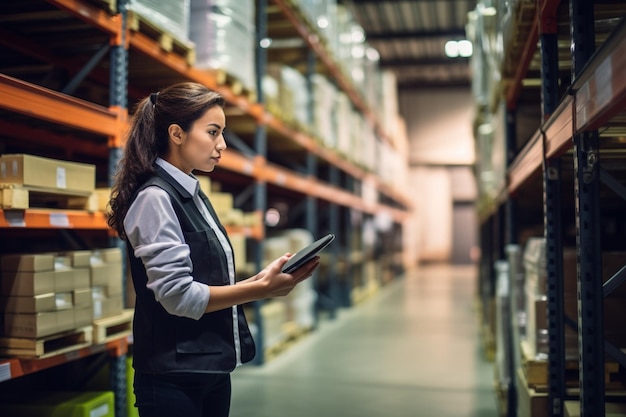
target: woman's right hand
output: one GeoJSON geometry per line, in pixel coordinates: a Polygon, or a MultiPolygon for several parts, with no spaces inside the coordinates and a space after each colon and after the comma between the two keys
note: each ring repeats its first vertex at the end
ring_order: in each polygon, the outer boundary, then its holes
{"type": "Polygon", "coordinates": [[[256,275],[256,280],[264,289],[267,298],[279,296],[285,296],[289,294],[297,284],[310,277],[319,266],[319,255],[313,258],[295,271],[291,273],[285,273],[281,272],[282,268],[292,255],[288,253],[275,260],[256,275]]]}

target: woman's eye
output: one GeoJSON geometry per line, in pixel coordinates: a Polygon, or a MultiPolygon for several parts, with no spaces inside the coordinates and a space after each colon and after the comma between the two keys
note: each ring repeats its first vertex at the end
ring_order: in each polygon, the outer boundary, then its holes
{"type": "Polygon", "coordinates": [[[208,135],[214,136],[218,134],[218,131],[216,130],[211,130],[207,132],[210,134],[208,135]]]}

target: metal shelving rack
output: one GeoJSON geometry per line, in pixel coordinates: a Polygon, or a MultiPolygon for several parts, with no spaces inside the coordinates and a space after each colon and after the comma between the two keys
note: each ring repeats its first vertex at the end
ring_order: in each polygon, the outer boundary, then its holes
{"type": "MultiPolygon", "coordinates": [[[[518,54],[519,65],[510,86],[504,95],[509,116],[514,118],[518,100],[523,91],[523,81],[536,53],[540,58],[542,121],[537,131],[515,156],[508,167],[506,186],[486,216],[482,226],[485,243],[489,238],[489,231],[501,216],[500,206],[506,206],[504,227],[496,226],[496,236],[506,236],[507,243],[516,243],[519,233],[515,226],[519,214],[516,209],[519,199],[528,189],[537,186],[537,177],[541,177],[543,192],[544,237],[546,241],[549,349],[548,362],[548,416],[563,417],[566,399],[579,402],[582,417],[605,415],[605,353],[624,367],[626,360],[624,353],[605,339],[603,328],[603,299],[625,280],[624,267],[602,285],[602,264],[601,209],[610,197],[600,187],[606,187],[622,200],[626,198],[623,176],[618,171],[608,172],[615,164],[608,163],[603,167],[603,157],[623,162],[623,144],[610,138],[623,136],[626,104],[626,75],[623,70],[626,60],[626,9],[620,6],[576,0],[561,2],[557,0],[542,0],[537,2],[529,34],[518,54]],[[565,354],[564,329],[570,324],[563,311],[563,277],[564,217],[567,202],[575,207],[578,302],[577,325],[578,331],[580,395],[573,395],[565,385],[565,354]],[[571,69],[571,80],[566,91],[559,96],[559,71],[571,69]],[[575,45],[569,68],[563,68],[563,46],[575,45]],[[574,201],[570,202],[564,195],[566,175],[572,175],[574,201]],[[563,42],[563,26],[569,30],[568,42],[563,42]],[[598,20],[602,23],[604,32],[598,32],[598,20]],[[605,34],[608,26],[611,35],[605,34]],[[595,16],[601,10],[601,17],[595,16]]],[[[493,279],[492,258],[486,258],[480,285],[487,285],[493,279]]],[[[483,251],[488,256],[499,251],[484,244],[483,251]]],[[[508,416],[516,416],[516,408],[509,403],[508,416]]],[[[506,129],[509,136],[514,135],[514,130],[506,129]]]]}
{"type": "MultiPolygon", "coordinates": [[[[10,115],[21,115],[17,122],[0,117],[0,125],[5,126],[17,136],[32,137],[36,147],[52,137],[58,148],[71,147],[73,151],[107,160],[109,182],[122,153],[122,139],[127,126],[129,96],[140,97],[158,88],[155,81],[136,73],[135,62],[147,61],[162,85],[181,80],[192,80],[203,84],[221,93],[227,101],[227,116],[239,125],[252,125],[254,156],[230,150],[223,158],[219,169],[248,178],[254,188],[254,209],[261,215],[267,206],[268,184],[301,195],[306,198],[306,227],[314,231],[319,229],[318,206],[322,200],[330,206],[329,229],[339,235],[346,232],[346,258],[349,253],[348,237],[351,229],[348,221],[344,230],[340,229],[341,210],[356,210],[369,215],[385,212],[399,225],[410,213],[410,200],[404,193],[380,182],[369,173],[347,161],[335,152],[322,146],[306,134],[287,125],[265,110],[260,85],[258,103],[244,95],[237,95],[228,85],[220,84],[214,74],[200,70],[189,64],[188,57],[162,47],[158,41],[128,27],[126,12],[128,0],[106,1],[115,12],[111,13],[91,2],[80,0],[41,0],[32,7],[45,6],[46,13],[74,19],[76,30],[87,29],[98,33],[93,38],[107,39],[76,72],[64,93],[0,73],[0,110],[10,115]],[[289,143],[307,156],[307,173],[303,175],[267,160],[268,137],[289,143]],[[108,104],[98,104],[72,96],[71,92],[88,76],[108,85],[108,104]],[[355,184],[366,178],[372,179],[381,194],[395,203],[366,204],[362,201],[355,184]],[[327,181],[316,179],[316,173],[320,164],[328,165],[331,179],[327,181]],[[44,129],[27,126],[22,120],[36,120],[45,122],[44,129]],[[97,66],[108,53],[108,72],[97,66]],[[55,126],[49,132],[45,126],[55,126]]],[[[126,357],[131,340],[122,339],[43,359],[8,359],[0,361],[0,381],[11,379],[107,351],[112,359],[112,388],[116,397],[116,417],[126,416],[126,357]]],[[[72,211],[64,212],[31,209],[18,213],[0,209],[0,228],[53,229],[90,230],[109,235],[104,214],[72,211]]],[[[291,4],[283,0],[271,0],[272,4],[278,7],[309,46],[311,59],[318,59],[337,81],[338,85],[349,95],[355,107],[365,114],[381,139],[387,140],[380,123],[316,38],[311,33],[291,4]]],[[[58,58],[44,46],[3,28],[3,44],[54,66],[75,70],[77,65],[58,58]]],[[[265,235],[263,228],[246,228],[242,232],[257,242],[255,258],[258,265],[262,259],[262,240],[265,235]]],[[[262,11],[268,4],[266,0],[259,0],[260,18],[257,23],[260,37],[266,25],[262,11]]],[[[335,305],[341,305],[339,288],[335,286],[332,292],[335,305]]],[[[121,241],[112,236],[108,238],[113,245],[119,245],[121,241]]],[[[265,58],[259,53],[259,72],[265,58]]]]}

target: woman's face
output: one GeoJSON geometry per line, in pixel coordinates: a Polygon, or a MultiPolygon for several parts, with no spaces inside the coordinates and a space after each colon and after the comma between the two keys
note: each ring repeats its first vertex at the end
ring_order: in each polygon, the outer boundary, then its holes
{"type": "Polygon", "coordinates": [[[172,131],[170,126],[170,136],[172,143],[170,150],[170,158],[169,162],[176,166],[184,172],[190,173],[194,170],[206,172],[212,172],[220,160],[222,151],[227,148],[223,133],[225,126],[225,115],[223,109],[219,106],[214,106],[207,110],[200,118],[195,121],[187,132],[181,130],[172,137],[172,131]]]}

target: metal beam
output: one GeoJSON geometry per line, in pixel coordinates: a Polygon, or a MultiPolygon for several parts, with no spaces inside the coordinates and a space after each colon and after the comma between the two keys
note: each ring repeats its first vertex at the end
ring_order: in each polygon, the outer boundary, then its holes
{"type": "Polygon", "coordinates": [[[461,64],[465,65],[469,64],[469,58],[465,58],[461,57],[457,58],[431,57],[426,58],[400,59],[381,60],[378,65],[383,68],[400,67],[423,66],[448,65],[461,64]]]}
{"type": "Polygon", "coordinates": [[[429,89],[450,88],[456,87],[457,88],[471,88],[471,81],[468,79],[454,79],[452,80],[415,80],[403,82],[398,82],[398,89],[401,90],[429,89]]]}
{"type": "MultiPolygon", "coordinates": [[[[404,2],[427,3],[442,3],[459,2],[463,0],[385,0],[386,3],[400,3],[404,2]]],[[[355,6],[371,4],[376,4],[380,3],[380,0],[349,0],[350,3],[355,6]]],[[[464,0],[471,6],[476,6],[476,0],[464,0]]]]}
{"type": "Polygon", "coordinates": [[[413,40],[439,38],[466,38],[466,33],[464,28],[450,28],[452,29],[428,30],[400,31],[367,32],[366,37],[368,41],[378,41],[401,40],[413,40]]]}

